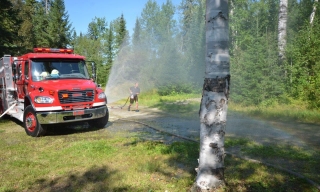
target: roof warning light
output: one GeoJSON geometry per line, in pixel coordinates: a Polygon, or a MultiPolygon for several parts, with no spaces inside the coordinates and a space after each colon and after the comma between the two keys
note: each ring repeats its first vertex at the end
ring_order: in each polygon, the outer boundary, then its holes
{"type": "Polygon", "coordinates": [[[71,54],[73,53],[73,49],[67,49],[51,48],[35,48],[33,49],[35,53],[64,53],[71,54]]]}

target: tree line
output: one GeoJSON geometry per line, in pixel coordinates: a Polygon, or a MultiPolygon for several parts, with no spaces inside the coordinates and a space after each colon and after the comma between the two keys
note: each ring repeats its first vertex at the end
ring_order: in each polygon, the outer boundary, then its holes
{"type": "MultiPolygon", "coordinates": [[[[63,0],[0,0],[0,53],[16,55],[31,51],[33,47],[73,47],[76,53],[86,56],[88,60],[94,60],[98,65],[98,83],[105,85],[108,81],[111,70],[116,65],[131,66],[126,72],[125,80],[132,81],[136,76],[140,77],[139,81],[146,87],[156,87],[159,94],[201,92],[205,69],[205,0],[181,0],[180,5],[175,5],[169,0],[160,5],[154,0],[148,0],[140,16],[136,20],[133,34],[130,36],[126,26],[125,12],[113,21],[95,17],[88,25],[88,29],[86,33],[77,34],[70,23],[63,0]]],[[[230,60],[231,79],[230,100],[241,104],[267,106],[272,104],[291,103],[297,101],[303,101],[311,108],[320,108],[320,76],[318,72],[320,68],[318,50],[320,50],[320,28],[319,17],[317,6],[319,1],[311,0],[291,0],[286,4],[277,0],[229,0],[230,60]],[[286,24],[284,51],[279,46],[279,21],[282,7],[285,6],[286,24]]]]}

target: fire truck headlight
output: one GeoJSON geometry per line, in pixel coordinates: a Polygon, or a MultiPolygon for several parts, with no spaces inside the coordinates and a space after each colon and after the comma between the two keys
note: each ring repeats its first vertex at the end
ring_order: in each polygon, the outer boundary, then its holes
{"type": "Polygon", "coordinates": [[[37,103],[53,103],[54,99],[50,97],[44,96],[39,96],[35,97],[34,101],[37,103]]]}
{"type": "Polygon", "coordinates": [[[105,93],[103,92],[99,94],[98,97],[100,99],[105,99],[106,97],[105,93]]]}

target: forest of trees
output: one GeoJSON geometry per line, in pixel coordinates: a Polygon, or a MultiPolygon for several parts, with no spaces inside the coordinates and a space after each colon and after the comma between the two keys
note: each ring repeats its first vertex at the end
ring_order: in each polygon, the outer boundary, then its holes
{"type": "MultiPolygon", "coordinates": [[[[70,23],[64,4],[64,0],[0,0],[0,54],[20,55],[30,51],[35,47],[72,47],[76,53],[86,56],[87,60],[94,60],[98,66],[98,83],[105,85],[109,78],[110,71],[116,61],[131,65],[132,73],[138,71],[141,77],[140,81],[145,82],[150,87],[156,87],[159,94],[201,92],[205,68],[205,25],[204,21],[205,7],[205,0],[181,0],[181,4],[174,6],[170,0],[160,5],[154,0],[149,0],[141,12],[141,16],[137,18],[133,34],[130,36],[126,26],[125,13],[121,14],[116,20],[108,21],[104,18],[93,18],[88,25],[87,33],[77,34],[70,23]],[[118,54],[124,54],[127,58],[120,58],[118,54]]],[[[276,103],[288,103],[298,100],[303,101],[311,108],[320,108],[320,102],[320,53],[320,15],[317,6],[319,1],[309,0],[289,0],[286,8],[287,26],[285,38],[286,44],[283,55],[279,56],[279,42],[278,37],[279,13],[281,0],[229,0],[229,13],[231,72],[231,101],[248,105],[268,105],[276,103]]]]}

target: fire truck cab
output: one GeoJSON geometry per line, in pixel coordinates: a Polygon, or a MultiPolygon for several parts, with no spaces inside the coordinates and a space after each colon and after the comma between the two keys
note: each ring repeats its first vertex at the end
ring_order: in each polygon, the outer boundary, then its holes
{"type": "Polygon", "coordinates": [[[21,121],[27,134],[33,137],[37,137],[45,135],[47,127],[51,124],[62,125],[66,123],[81,122],[87,122],[92,127],[96,127],[100,128],[105,126],[109,119],[109,114],[107,106],[107,99],[103,90],[95,83],[96,75],[96,68],[94,62],[86,62],[84,56],[74,54],[72,49],[35,48],[33,53],[28,53],[18,57],[13,57],[9,55],[5,55],[0,60],[0,117],[6,114],[11,116],[21,121]],[[89,76],[88,68],[91,69],[92,77],[89,76]]]}

